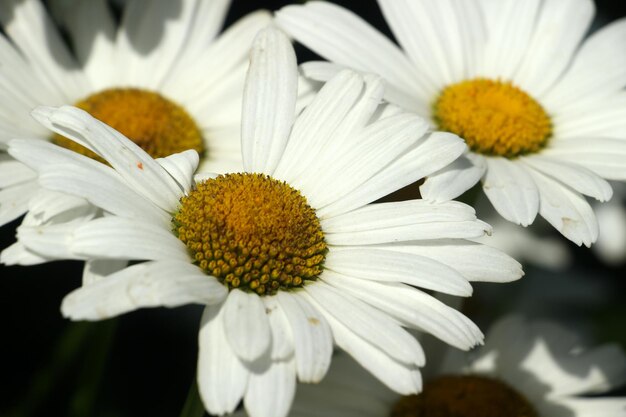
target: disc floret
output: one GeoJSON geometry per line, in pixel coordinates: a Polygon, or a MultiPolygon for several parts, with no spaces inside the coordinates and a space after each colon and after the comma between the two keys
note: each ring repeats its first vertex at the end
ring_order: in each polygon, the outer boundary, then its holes
{"type": "Polygon", "coordinates": [[[279,290],[289,290],[303,286],[306,282],[314,280],[321,274],[327,248],[321,226],[314,209],[309,206],[304,196],[286,183],[261,174],[241,173],[223,175],[203,182],[181,200],[180,208],[173,219],[175,232],[188,248],[198,266],[209,274],[214,276],[230,289],[237,288],[259,294],[274,294],[279,290]]]}
{"type": "Polygon", "coordinates": [[[490,156],[499,156],[510,158],[537,152],[545,146],[552,133],[552,123],[550,117],[539,103],[525,92],[511,83],[481,78],[477,78],[450,85],[443,90],[433,105],[433,117],[440,130],[452,132],[463,138],[472,151],[490,156]]]}

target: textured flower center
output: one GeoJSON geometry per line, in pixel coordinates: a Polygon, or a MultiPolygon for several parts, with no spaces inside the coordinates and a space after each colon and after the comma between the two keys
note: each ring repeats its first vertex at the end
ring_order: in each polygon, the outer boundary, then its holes
{"type": "Polygon", "coordinates": [[[223,175],[198,184],[197,188],[181,199],[181,206],[173,220],[175,231],[191,252],[200,268],[217,278],[229,288],[237,288],[261,294],[274,294],[279,290],[286,290],[300,287],[308,280],[315,280],[321,272],[327,249],[320,223],[313,208],[308,205],[305,197],[285,183],[265,175],[244,173],[223,175]]]}
{"type": "MultiPolygon", "coordinates": [[[[163,157],[189,149],[193,149],[202,155],[204,151],[204,144],[201,132],[195,122],[183,108],[157,93],[133,88],[109,89],[92,95],[74,105],[86,111],[96,118],[119,131],[138,145],[154,158],[163,157]]],[[[58,134],[53,137],[54,143],[101,161],[94,153],[70,140],[58,134]]]]}
{"type": "Polygon", "coordinates": [[[501,381],[487,377],[469,376],[443,376],[426,383],[421,394],[402,397],[394,406],[391,413],[391,417],[538,417],[537,413],[526,399],[516,391],[501,381]]]}
{"type": "Polygon", "coordinates": [[[464,138],[469,148],[475,152],[487,155],[511,158],[521,155],[539,151],[547,142],[552,132],[551,120],[540,104],[526,93],[509,82],[504,82],[478,78],[451,85],[445,88],[434,104],[434,119],[441,130],[452,132],[464,138]]]}

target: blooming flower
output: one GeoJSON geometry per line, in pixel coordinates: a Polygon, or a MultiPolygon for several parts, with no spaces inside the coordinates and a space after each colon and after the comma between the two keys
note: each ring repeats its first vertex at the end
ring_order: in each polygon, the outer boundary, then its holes
{"type": "Polygon", "coordinates": [[[242,398],[251,416],[286,416],[294,394],[296,377],[303,382],[320,382],[330,365],[333,342],[351,354],[362,365],[392,389],[405,395],[421,390],[420,368],[425,361],[420,345],[403,327],[424,330],[458,348],[467,349],[483,340],[481,332],[468,318],[416,287],[462,296],[471,295],[471,280],[503,282],[521,277],[520,264],[494,249],[466,240],[480,236],[490,227],[476,219],[473,208],[457,202],[412,201],[367,204],[445,166],[461,154],[465,146],[454,134],[429,132],[427,123],[416,115],[380,108],[383,88],[379,78],[346,71],[331,79],[296,118],[297,77],[295,54],[286,36],[270,27],[259,34],[255,42],[243,101],[242,128],[243,172],[193,177],[199,156],[192,150],[155,160],[115,130],[73,107],[39,108],[33,115],[49,128],[90,149],[109,165],[43,141],[13,140],[9,151],[16,159],[37,170],[42,187],[85,199],[105,213],[104,217],[18,228],[18,238],[29,250],[51,259],[104,259],[141,261],[85,285],[64,298],[62,314],[73,319],[99,320],[143,307],[206,304],[199,335],[198,384],[206,409],[213,414],[232,412],[242,398]]]}
{"type": "MultiPolygon", "coordinates": [[[[222,172],[241,168],[239,136],[241,98],[250,44],[257,31],[270,23],[269,12],[259,11],[248,15],[218,36],[230,2],[189,0],[143,2],[130,2],[124,8],[120,24],[116,24],[105,0],[77,2],[65,19],[74,54],[70,52],[39,0],[7,0],[0,3],[0,19],[3,29],[0,38],[0,149],[6,150],[9,139],[17,137],[36,137],[94,156],[61,134],[53,135],[28,115],[35,106],[74,104],[125,134],[156,158],[193,148],[201,154],[201,169],[222,172]]],[[[24,214],[38,189],[34,171],[2,152],[0,156],[0,226],[24,214]]]]}
{"type": "Polygon", "coordinates": [[[603,179],[626,180],[626,108],[623,88],[626,84],[626,57],[623,46],[626,39],[626,20],[616,21],[582,41],[594,13],[594,6],[591,0],[555,1],[445,1],[379,0],[382,11],[401,49],[353,13],[330,3],[310,1],[305,4],[288,6],[277,12],[277,23],[296,39],[333,63],[311,62],[303,66],[307,76],[323,80],[345,67],[380,74],[386,81],[385,100],[429,118],[439,130],[457,133],[468,145],[468,155],[426,179],[420,190],[425,198],[444,200],[456,197],[481,180],[483,190],[497,211],[507,220],[525,226],[532,223],[538,213],[570,240],[588,246],[598,238],[598,223],[583,194],[606,202],[612,195],[611,186],[603,179]]]}
{"type": "Polygon", "coordinates": [[[409,417],[414,416],[551,417],[626,416],[626,397],[586,397],[582,395],[602,393],[624,382],[626,373],[626,357],[621,349],[615,345],[605,345],[590,349],[582,349],[577,335],[555,323],[541,321],[527,322],[518,317],[509,317],[500,320],[487,335],[485,346],[466,354],[448,350],[446,360],[436,369],[431,369],[422,394],[403,397],[391,391],[367,374],[345,355],[337,355],[327,377],[321,384],[301,387],[294,401],[291,417],[310,416],[312,411],[327,417],[409,417]]]}

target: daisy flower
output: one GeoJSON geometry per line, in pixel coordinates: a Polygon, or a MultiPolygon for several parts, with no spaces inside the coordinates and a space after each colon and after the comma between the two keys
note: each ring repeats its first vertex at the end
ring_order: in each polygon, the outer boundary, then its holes
{"type": "Polygon", "coordinates": [[[52,134],[29,116],[32,109],[40,105],[75,105],[120,131],[156,158],[194,148],[200,155],[200,169],[220,172],[241,169],[239,135],[241,99],[249,49],[255,34],[271,20],[268,12],[260,11],[247,15],[218,37],[230,0],[133,1],[125,5],[119,24],[113,19],[106,0],[78,1],[64,18],[73,52],[67,47],[40,0],[8,0],[0,2],[0,88],[2,92],[0,100],[0,226],[24,214],[38,189],[35,172],[6,153],[8,141],[16,137],[40,138],[94,157],[91,152],[60,134],[52,134]]]}
{"type": "Polygon", "coordinates": [[[12,140],[9,154],[37,170],[42,187],[83,198],[106,213],[95,220],[18,228],[18,239],[32,251],[56,259],[105,259],[141,261],[73,291],[63,300],[62,314],[76,320],[99,320],[143,307],[206,304],[199,335],[198,385],[207,410],[215,415],[234,411],[241,398],[251,416],[286,416],[294,394],[296,377],[303,382],[318,382],[327,373],[334,342],[393,390],[407,395],[421,389],[419,368],[425,361],[420,345],[403,327],[423,330],[463,350],[481,342],[482,334],[468,318],[421,290],[426,289],[462,296],[471,295],[470,280],[505,282],[521,277],[520,264],[500,252],[467,240],[483,235],[490,227],[476,219],[473,208],[457,202],[413,201],[367,204],[445,166],[463,152],[464,142],[449,133],[428,132],[427,123],[414,114],[380,109],[383,87],[379,79],[345,70],[328,82],[297,118],[294,109],[297,93],[297,62],[291,45],[283,33],[270,27],[259,34],[253,47],[242,112],[242,173],[193,176],[199,156],[192,150],[155,160],[121,134],[74,107],[40,108],[33,113],[44,125],[94,151],[107,165],[44,141],[12,140]]]}
{"type": "Polygon", "coordinates": [[[526,227],[540,214],[566,237],[577,244],[589,246],[598,238],[598,223],[584,195],[603,201],[610,200],[613,191],[605,179],[626,180],[626,60],[626,20],[619,20],[582,41],[595,12],[592,0],[467,1],[445,0],[378,0],[383,14],[400,46],[396,45],[352,12],[330,3],[311,1],[302,6],[288,6],[277,12],[277,23],[297,40],[331,62],[313,62],[304,65],[305,75],[323,81],[344,67],[380,74],[386,81],[385,99],[429,119],[436,129],[456,133],[465,140],[468,147],[467,155],[439,172],[428,177],[421,187],[422,197],[440,201],[457,197],[480,180],[484,192],[501,217],[526,227]]]}
{"type": "Polygon", "coordinates": [[[431,368],[420,395],[400,396],[386,388],[361,369],[346,355],[338,354],[328,375],[321,384],[301,387],[295,398],[291,417],[319,416],[330,417],[414,417],[422,416],[487,417],[559,417],[626,416],[626,397],[584,397],[589,394],[600,394],[618,386],[626,381],[626,357],[618,345],[606,345],[582,350],[578,335],[555,323],[542,321],[527,322],[518,317],[508,317],[496,323],[486,337],[485,346],[462,357],[458,352],[449,351],[446,360],[436,369],[431,368]]]}

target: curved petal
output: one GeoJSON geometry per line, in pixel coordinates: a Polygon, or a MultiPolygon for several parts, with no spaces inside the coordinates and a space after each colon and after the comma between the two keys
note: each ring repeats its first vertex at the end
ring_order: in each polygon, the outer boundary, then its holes
{"type": "Polygon", "coordinates": [[[368,343],[355,333],[347,326],[328,314],[326,318],[333,332],[333,336],[337,345],[349,354],[361,365],[392,390],[403,395],[408,395],[415,394],[421,391],[422,387],[421,375],[416,365],[408,366],[397,361],[392,358],[380,349],[368,343]]]}
{"type": "Polygon", "coordinates": [[[621,19],[604,27],[593,34],[584,42],[569,68],[558,83],[540,99],[550,113],[558,114],[561,109],[571,106],[576,107],[588,102],[605,97],[622,89],[626,84],[626,52],[623,47],[626,37],[626,19],[621,19]],[[596,76],[600,70],[603,76],[596,76]]]}
{"type": "Polygon", "coordinates": [[[274,28],[270,27],[258,33],[253,44],[250,60],[250,65],[244,91],[242,118],[242,153],[245,170],[249,172],[273,173],[283,154],[295,116],[295,106],[297,94],[297,64],[294,51],[286,35],[274,28]]]}
{"type": "Polygon", "coordinates": [[[223,305],[209,305],[205,309],[202,317],[198,339],[199,343],[197,378],[199,393],[205,407],[211,414],[219,415],[234,412],[245,392],[248,380],[249,372],[233,352],[226,338],[223,325],[224,317],[224,310],[223,305]]]}
{"type": "Polygon", "coordinates": [[[488,167],[483,182],[483,190],[495,208],[501,216],[510,221],[523,226],[527,226],[533,222],[539,209],[539,193],[535,184],[525,168],[519,163],[499,157],[490,157],[486,159],[488,167]]]}
{"type": "Polygon", "coordinates": [[[613,193],[609,183],[591,171],[583,167],[556,159],[539,155],[529,157],[521,157],[523,163],[551,177],[582,194],[590,196],[600,201],[609,201],[613,193]]]}
{"type": "Polygon", "coordinates": [[[366,72],[378,74],[395,86],[403,90],[409,89],[426,102],[432,95],[424,92],[426,85],[419,85],[410,62],[396,46],[362,19],[348,10],[328,2],[311,1],[302,6],[289,5],[276,12],[276,22],[299,42],[303,44],[326,59],[344,66],[366,72]]]}
{"type": "Polygon", "coordinates": [[[277,298],[291,327],[293,336],[296,364],[298,376],[301,382],[310,382],[315,383],[321,381],[330,366],[333,349],[333,341],[330,329],[322,314],[305,299],[301,298],[299,294],[291,294],[279,291],[277,298]]]}
{"type": "Polygon", "coordinates": [[[271,343],[271,333],[269,321],[267,317],[263,303],[258,295],[254,293],[249,293],[236,289],[232,289],[224,305],[224,311],[223,324],[226,337],[233,351],[242,361],[251,362],[259,358],[269,350],[271,343]]]}
{"type": "Polygon", "coordinates": [[[543,217],[566,237],[575,243],[579,246],[583,244],[588,247],[597,240],[599,227],[595,216],[592,209],[583,196],[573,191],[569,188],[536,171],[529,171],[538,187],[541,199],[539,210],[540,215],[543,217]]]}
{"type": "Polygon", "coordinates": [[[244,398],[244,405],[250,417],[285,417],[288,415],[295,392],[296,384],[296,372],[293,358],[291,360],[272,362],[264,372],[259,373],[253,372],[250,374],[248,384],[244,398]]]}
{"type": "Polygon", "coordinates": [[[403,282],[410,285],[458,296],[470,296],[472,292],[472,287],[460,273],[446,265],[428,258],[412,254],[362,247],[364,248],[348,248],[340,250],[331,250],[328,254],[324,263],[325,268],[349,276],[362,279],[387,282],[403,282]]]}
{"type": "Polygon", "coordinates": [[[470,154],[458,158],[446,167],[427,177],[424,182],[420,187],[420,193],[422,198],[436,201],[444,201],[451,200],[458,197],[479,182],[486,172],[487,166],[486,162],[482,156],[470,154]]]}
{"type": "Polygon", "coordinates": [[[69,294],[64,299],[61,308],[63,315],[74,320],[98,320],[113,317],[139,308],[163,306],[168,307],[175,307],[189,303],[208,304],[214,304],[219,303],[227,297],[227,289],[214,278],[205,275],[196,267],[188,263],[173,261],[159,261],[142,263],[128,267],[107,277],[83,286],[69,294]]]}

